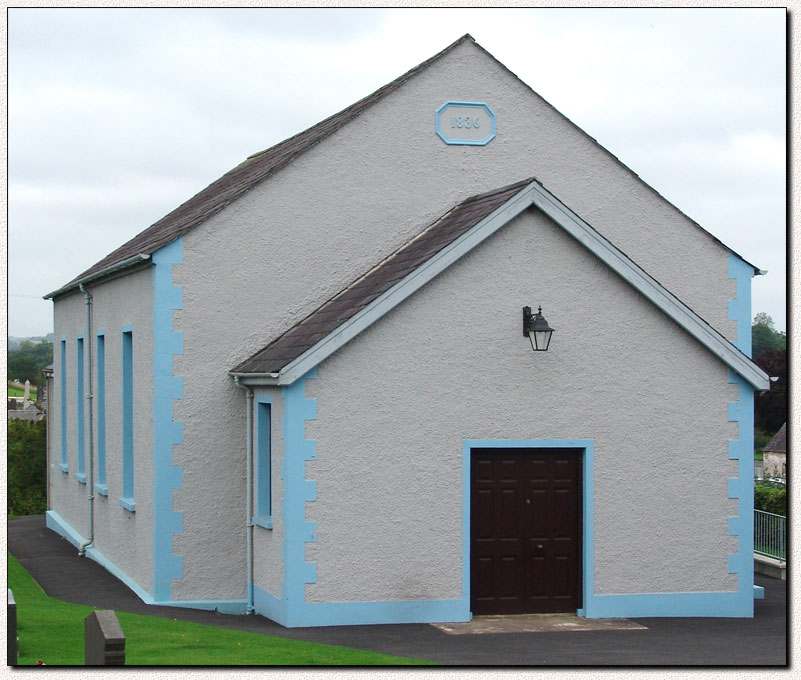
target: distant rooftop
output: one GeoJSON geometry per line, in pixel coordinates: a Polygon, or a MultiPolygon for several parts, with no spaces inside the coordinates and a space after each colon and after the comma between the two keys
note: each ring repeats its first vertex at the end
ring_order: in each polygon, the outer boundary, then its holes
{"type": "Polygon", "coordinates": [[[767,446],[763,450],[763,452],[774,453],[786,453],[787,448],[786,445],[786,422],[780,429],[767,446]]]}

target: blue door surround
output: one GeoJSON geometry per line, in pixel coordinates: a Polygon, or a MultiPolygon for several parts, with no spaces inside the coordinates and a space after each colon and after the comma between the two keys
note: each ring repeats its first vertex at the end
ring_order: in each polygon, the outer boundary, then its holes
{"type": "MultiPolygon", "coordinates": [[[[582,464],[582,580],[583,608],[577,610],[577,615],[590,618],[655,617],[693,617],[704,616],[727,617],[753,617],[753,586],[747,575],[747,566],[738,564],[729,571],[740,574],[739,590],[726,592],[686,592],[596,595],[594,585],[594,486],[593,482],[594,444],[592,439],[554,440],[464,440],[463,445],[463,598],[469,608],[470,593],[470,453],[472,448],[568,448],[583,449],[582,464]]],[[[745,549],[743,560],[752,559],[752,552],[745,549]]],[[[740,555],[730,557],[730,562],[736,562],[740,555]]],[[[741,385],[741,392],[748,391],[741,385]]],[[[741,400],[747,401],[741,394],[741,400]]]]}
{"type": "Polygon", "coordinates": [[[593,441],[589,439],[575,439],[563,440],[538,439],[534,440],[463,440],[463,502],[462,506],[463,586],[464,600],[469,610],[470,599],[470,503],[471,495],[470,472],[471,450],[475,448],[492,449],[577,449],[581,451],[582,465],[582,549],[581,559],[583,600],[586,607],[577,611],[578,615],[592,617],[586,613],[588,596],[594,589],[593,573],[593,441]]]}

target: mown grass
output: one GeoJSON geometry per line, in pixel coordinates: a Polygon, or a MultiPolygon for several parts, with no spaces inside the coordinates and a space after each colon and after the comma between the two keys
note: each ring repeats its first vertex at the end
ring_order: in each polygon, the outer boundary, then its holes
{"type": "MultiPolygon", "coordinates": [[[[17,384],[8,383],[8,397],[24,397],[24,387],[16,386],[17,384]]],[[[30,397],[35,401],[37,397],[37,388],[31,387],[30,393],[30,397]]]]}
{"type": "MultiPolygon", "coordinates": [[[[343,665],[352,666],[375,665],[431,665],[429,661],[398,657],[344,647],[299,641],[118,611],[117,616],[126,638],[126,665],[158,665],[209,666],[244,665],[284,666],[343,665]]],[[[13,591],[17,609],[20,665],[36,665],[39,659],[47,665],[84,665],[84,619],[93,611],[91,607],[64,602],[48,597],[17,560],[8,554],[8,587],[13,591]]]]}

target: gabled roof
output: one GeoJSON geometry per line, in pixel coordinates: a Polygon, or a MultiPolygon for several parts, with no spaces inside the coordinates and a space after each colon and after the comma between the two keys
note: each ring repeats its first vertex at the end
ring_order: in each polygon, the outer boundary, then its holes
{"type": "Polygon", "coordinates": [[[786,422],[763,450],[763,453],[786,453],[787,449],[786,444],[786,422]]]}
{"type": "MultiPolygon", "coordinates": [[[[606,152],[653,191],[655,190],[600,144],[551,105],[491,54],[475,42],[471,34],[466,34],[443,50],[379,89],[336,114],[262,152],[254,154],[161,219],[99,261],[57,290],[45,295],[46,299],[54,298],[75,288],[80,284],[141,264],[152,254],[172,241],[198,226],[267,178],[359,116],[374,104],[464,42],[470,42],[521,83],[555,112],[606,152]]],[[[654,192],[696,226],[729,251],[736,253],[659,194],[654,192]]],[[[756,274],[765,273],[750,263],[756,274]]]]}
{"type": "Polygon", "coordinates": [[[270,344],[234,369],[234,373],[276,373],[321,341],[387,291],[433,257],[437,253],[505,203],[532,180],[528,180],[469,198],[456,206],[407,243],[270,344]]]}
{"type": "Polygon", "coordinates": [[[742,352],[544,187],[538,180],[532,178],[464,200],[430,225],[414,238],[275,340],[231,371],[245,383],[287,385],[298,379],[522,212],[533,206],[539,209],[757,389],[769,390],[769,377],[742,352]]]}
{"type": "Polygon", "coordinates": [[[388,94],[396,90],[408,80],[465,41],[475,42],[471,35],[467,34],[440,52],[374,92],[334,115],[268,149],[252,155],[240,164],[148,228],[118,248],[58,290],[45,297],[53,297],[69,290],[88,278],[124,262],[152,254],[157,250],[196,227],[220,211],[259,183],[338,130],[388,94]]]}

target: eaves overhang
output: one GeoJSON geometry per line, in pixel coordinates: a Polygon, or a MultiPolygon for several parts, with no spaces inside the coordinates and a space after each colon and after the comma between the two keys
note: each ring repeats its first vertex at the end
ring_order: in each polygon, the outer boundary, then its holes
{"type": "Polygon", "coordinates": [[[76,279],[57,290],[46,294],[43,299],[52,299],[76,289],[83,285],[113,276],[150,260],[150,254],[141,253],[116,263],[82,278],[76,279]]]}
{"type": "Polygon", "coordinates": [[[249,373],[245,372],[229,371],[229,375],[234,378],[237,383],[250,387],[286,385],[291,383],[285,381],[281,383],[281,373],[249,373]]]}

